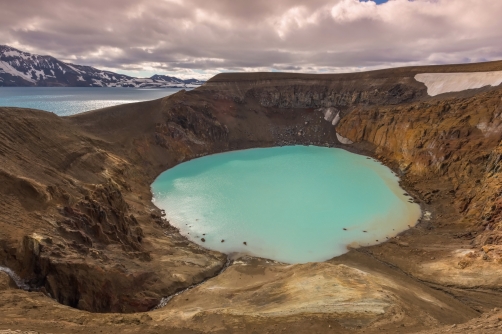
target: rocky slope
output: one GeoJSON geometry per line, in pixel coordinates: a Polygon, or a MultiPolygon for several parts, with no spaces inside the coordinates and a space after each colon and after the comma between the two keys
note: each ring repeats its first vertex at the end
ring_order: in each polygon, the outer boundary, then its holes
{"type": "Polygon", "coordinates": [[[148,88],[194,88],[203,84],[203,82],[195,79],[184,80],[174,77],[159,75],[155,75],[150,78],[136,78],[108,71],[103,71],[92,67],[73,64],[63,62],[51,56],[42,56],[21,51],[5,45],[0,45],[0,87],[5,86],[51,86],[74,87],[125,87],[148,88]]]}
{"type": "MultiPolygon", "coordinates": [[[[110,143],[81,131],[70,121],[45,112],[5,108],[0,110],[3,121],[0,150],[2,187],[0,191],[2,197],[0,219],[2,223],[1,239],[4,262],[22,276],[29,277],[33,285],[42,287],[61,303],[92,311],[117,311],[126,312],[149,309],[156,305],[161,297],[217,272],[226,261],[223,255],[200,250],[197,246],[188,243],[176,234],[166,237],[175,232],[160,218],[160,213],[150,202],[148,173],[150,169],[137,151],[130,152],[138,160],[125,160],[123,152],[109,151],[110,143]],[[156,296],[144,290],[145,285],[160,286],[156,296]],[[160,272],[155,269],[160,260],[165,266],[160,272]],[[155,247],[160,251],[151,253],[155,247]]],[[[177,158],[167,155],[162,159],[166,167],[177,158]]],[[[219,135],[224,136],[224,130],[220,130],[219,135]]]]}
{"type": "Polygon", "coordinates": [[[465,322],[502,305],[500,293],[502,268],[500,174],[502,127],[502,87],[489,87],[429,97],[426,86],[414,78],[419,73],[491,71],[502,70],[502,62],[455,66],[406,68],[345,75],[249,74],[220,74],[196,90],[178,93],[161,100],[113,107],[64,118],[40,111],[0,108],[0,176],[4,186],[0,190],[0,265],[12,269],[40,293],[30,293],[9,288],[4,282],[0,308],[10,319],[0,319],[0,328],[60,332],[69,331],[121,331],[129,329],[157,332],[160,327],[181,332],[325,332],[331,330],[341,333],[415,332],[465,322]],[[247,257],[238,259],[221,274],[171,300],[164,308],[142,314],[90,314],[54,303],[46,294],[63,304],[93,312],[136,312],[150,309],[166,296],[218,274],[227,261],[226,256],[200,248],[185,239],[162,218],[162,213],[152,205],[149,185],[159,173],[181,162],[203,155],[235,149],[288,144],[311,144],[333,146],[376,157],[401,175],[403,187],[421,204],[425,214],[418,226],[381,245],[357,249],[324,263],[291,266],[247,257]],[[50,327],[57,318],[62,329],[50,327]]]}

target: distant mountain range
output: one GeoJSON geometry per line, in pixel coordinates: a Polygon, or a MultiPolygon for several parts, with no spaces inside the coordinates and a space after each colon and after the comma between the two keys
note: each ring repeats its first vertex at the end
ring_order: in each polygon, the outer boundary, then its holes
{"type": "Polygon", "coordinates": [[[194,79],[183,80],[178,78],[162,75],[155,75],[149,78],[137,78],[108,71],[103,71],[89,66],[85,66],[68,63],[63,62],[51,56],[42,56],[21,51],[5,45],[0,45],[0,86],[42,86],[47,87],[51,86],[64,87],[125,87],[148,88],[196,88],[205,82],[194,79]]]}

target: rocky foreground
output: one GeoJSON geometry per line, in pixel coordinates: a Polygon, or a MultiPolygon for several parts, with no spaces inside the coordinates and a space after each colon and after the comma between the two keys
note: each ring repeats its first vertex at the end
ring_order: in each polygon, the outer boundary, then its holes
{"type": "Polygon", "coordinates": [[[189,92],[183,91],[160,100],[113,107],[64,118],[42,111],[0,107],[0,265],[13,271],[30,292],[17,288],[16,282],[0,266],[0,330],[60,333],[124,332],[217,333],[253,332],[338,333],[435,333],[439,331],[493,333],[502,330],[502,318],[498,309],[502,307],[502,177],[502,87],[487,87],[429,96],[425,85],[414,78],[418,73],[502,71],[502,62],[479,64],[408,68],[342,75],[311,75],[267,73],[217,75],[202,87],[189,92]],[[309,144],[338,147],[375,157],[401,175],[402,186],[420,203],[425,214],[417,226],[378,246],[351,249],[347,254],[322,263],[291,265],[250,257],[233,258],[201,248],[182,237],[151,202],[150,185],[159,173],[188,159],[229,150],[294,144],[309,144]],[[163,299],[195,284],[193,288],[172,298],[164,307],[153,310],[163,299]]]}

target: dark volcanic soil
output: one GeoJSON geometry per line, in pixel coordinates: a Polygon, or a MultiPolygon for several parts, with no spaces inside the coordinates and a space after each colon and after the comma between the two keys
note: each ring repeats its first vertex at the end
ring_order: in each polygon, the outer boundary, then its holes
{"type": "MultiPolygon", "coordinates": [[[[419,72],[501,70],[502,62],[473,65],[398,69],[347,75],[245,74],[218,75],[201,88],[155,101],[117,106],[64,118],[43,111],[0,107],[0,265],[11,268],[38,292],[15,290],[5,274],[0,274],[0,328],[54,332],[175,332],[348,332],[412,332],[467,322],[494,308],[501,308],[502,264],[501,225],[502,87],[486,88],[429,98],[425,86],[412,78],[419,72]],[[292,266],[246,257],[233,263],[224,273],[213,278],[226,263],[226,255],[204,249],[184,239],[151,203],[150,183],[163,171],[190,158],[229,150],[291,144],[308,144],[339,147],[376,157],[401,175],[403,187],[419,202],[426,213],[418,226],[380,245],[352,250],[345,255],[323,263],[292,266]],[[165,308],[147,313],[164,297],[209,278],[207,282],[173,299],[165,308]],[[341,116],[340,122],[333,127],[329,113],[341,116]],[[341,135],[355,143],[346,146],[339,141],[341,135]]],[[[485,326],[491,326],[497,311],[493,311],[485,326]]]]}

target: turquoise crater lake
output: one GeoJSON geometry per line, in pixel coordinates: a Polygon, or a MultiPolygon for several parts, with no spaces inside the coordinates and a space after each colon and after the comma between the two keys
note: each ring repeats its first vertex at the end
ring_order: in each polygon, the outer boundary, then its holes
{"type": "Polygon", "coordinates": [[[399,179],[392,171],[375,160],[340,149],[306,146],[251,149],[212,155],[192,160],[178,165],[161,174],[152,185],[153,201],[156,206],[166,211],[167,219],[191,240],[207,248],[226,253],[243,253],[288,263],[302,263],[327,260],[347,252],[347,246],[368,245],[380,243],[416,224],[421,212],[417,204],[411,203],[398,184],[399,179]]]}

